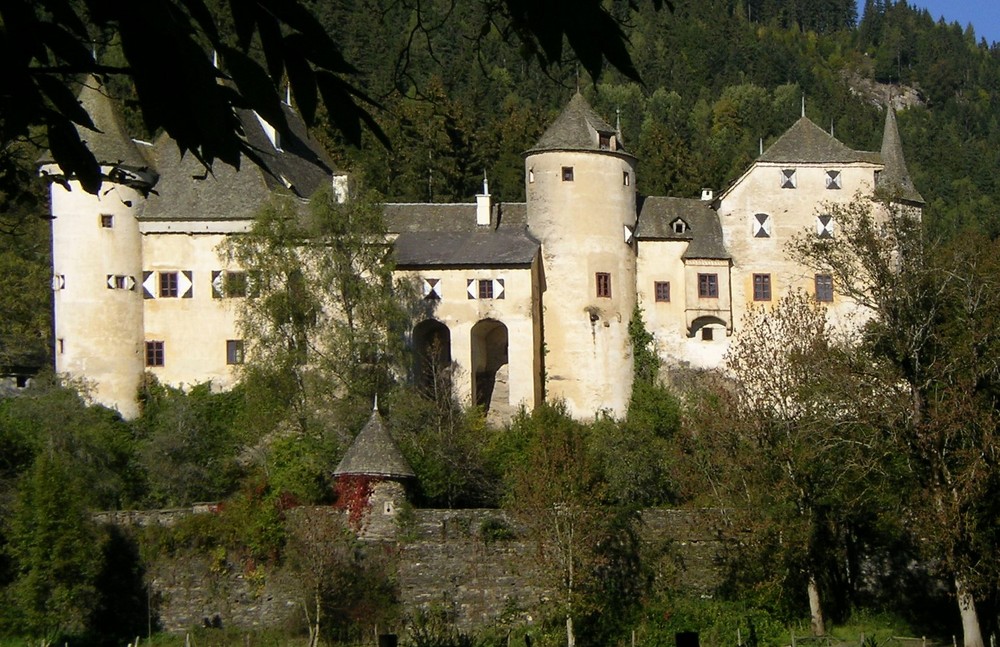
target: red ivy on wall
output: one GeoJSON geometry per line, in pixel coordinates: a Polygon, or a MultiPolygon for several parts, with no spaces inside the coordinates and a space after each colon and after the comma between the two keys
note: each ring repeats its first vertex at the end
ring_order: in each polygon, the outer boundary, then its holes
{"type": "Polygon", "coordinates": [[[369,500],[375,485],[380,480],[378,476],[364,475],[342,475],[337,477],[334,486],[334,492],[337,497],[333,507],[347,511],[349,523],[356,531],[360,529],[364,515],[369,506],[369,500]]]}

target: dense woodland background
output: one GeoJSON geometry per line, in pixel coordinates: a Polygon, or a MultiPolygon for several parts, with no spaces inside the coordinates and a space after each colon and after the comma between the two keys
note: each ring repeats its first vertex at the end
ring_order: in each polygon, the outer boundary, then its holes
{"type": "MultiPolygon", "coordinates": [[[[732,390],[682,375],[669,391],[660,381],[648,334],[638,318],[632,327],[637,381],[628,419],[575,423],[557,406],[547,406],[501,430],[488,428],[480,411],[457,409],[446,390],[427,392],[396,384],[381,401],[389,425],[419,477],[415,506],[504,506],[527,519],[553,501],[583,511],[597,504],[622,513],[580,518],[588,536],[616,539],[578,548],[586,569],[559,602],[579,616],[582,644],[618,641],[637,625],[663,643],[686,623],[752,620],[763,641],[780,639],[784,624],[807,617],[806,586],[818,583],[829,620],[838,623],[866,613],[890,611],[905,630],[941,635],[957,632],[958,614],[926,613],[948,597],[949,581],[933,571],[966,573],[979,601],[984,634],[996,625],[999,572],[988,556],[1000,542],[995,524],[996,477],[968,456],[996,467],[990,432],[960,445],[967,476],[956,517],[936,517],[917,502],[923,483],[906,476],[922,460],[933,467],[933,450],[908,451],[917,443],[877,446],[874,429],[895,428],[890,415],[872,406],[867,419],[837,427],[851,442],[825,444],[828,419],[796,420],[797,441],[769,416],[774,403],[731,403],[732,390]],[[652,505],[713,506],[738,503],[754,511],[734,518],[755,537],[733,558],[726,589],[706,608],[661,584],[638,566],[626,595],[610,586],[609,572],[637,555],[607,549],[628,546],[629,510],[652,505]],[[891,579],[875,583],[861,574],[873,559],[891,579]],[[943,525],[956,531],[921,538],[906,530],[943,525]],[[928,570],[910,568],[928,548],[939,551],[928,570]],[[866,456],[844,448],[865,446],[866,456]]],[[[853,148],[879,150],[887,96],[911,97],[898,118],[910,173],[927,203],[922,222],[926,239],[947,250],[950,243],[993,259],[1000,227],[1000,47],[977,40],[973,28],[939,22],[902,2],[868,0],[860,18],[852,0],[677,0],[668,8],[611,3],[627,30],[642,85],[611,72],[595,82],[571,59],[543,70],[495,30],[483,29],[485,3],[403,3],[385,0],[308,3],[359,70],[360,86],[383,106],[374,114],[393,145],[388,149],[366,133],[361,147],[346,146],[337,128],[318,128],[315,134],[375,201],[471,201],[486,172],[497,200],[523,201],[523,152],[532,145],[578,87],[609,122],[619,118],[626,146],[639,157],[638,190],[645,194],[696,197],[702,187],[723,188],[800,116],[804,96],[806,115],[853,148]]],[[[115,608],[133,608],[109,595],[118,582],[107,557],[122,546],[87,521],[88,510],[179,505],[226,498],[225,514],[167,537],[143,538],[144,550],[211,550],[227,546],[247,564],[287,559],[280,514],[288,505],[333,502],[330,471],[371,410],[364,376],[351,376],[334,397],[315,373],[301,380],[294,363],[285,374],[249,366],[242,386],[220,395],[202,384],[185,393],[149,381],[142,389],[143,416],[132,422],[86,402],[86,384],[58,385],[43,375],[24,394],[0,401],[0,628],[5,634],[104,642],[142,632],[144,606],[125,621],[115,608]]],[[[22,147],[20,173],[27,191],[0,196],[7,209],[0,216],[0,364],[12,368],[50,363],[50,258],[44,189],[33,176],[38,151],[22,147]]],[[[363,635],[364,612],[341,611],[326,638],[363,635]]],[[[114,87],[136,136],[146,137],[127,82],[119,78],[114,87]]],[[[364,608],[392,609],[381,579],[356,597],[364,608]]],[[[784,325],[822,332],[815,318],[793,304],[784,325]]],[[[988,287],[997,279],[996,264],[964,268],[988,287]]],[[[940,332],[954,350],[968,337],[947,320],[940,332]]],[[[846,361],[822,376],[825,389],[856,368],[846,361]]],[[[357,548],[340,571],[367,577],[357,548]]],[[[113,38],[98,53],[109,64],[121,57],[113,38]]],[[[991,356],[995,346],[970,346],[969,357],[991,356]]],[[[972,330],[995,329],[992,309],[972,330]]],[[[998,384],[991,372],[966,391],[998,384]]],[[[748,358],[733,358],[752,377],[757,369],[748,358]]],[[[818,393],[819,376],[797,378],[818,393]]],[[[549,639],[559,642],[559,618],[554,618],[549,639]]],[[[440,646],[459,638],[443,630],[440,646]]],[[[945,311],[965,312],[956,300],[945,311]]]]}

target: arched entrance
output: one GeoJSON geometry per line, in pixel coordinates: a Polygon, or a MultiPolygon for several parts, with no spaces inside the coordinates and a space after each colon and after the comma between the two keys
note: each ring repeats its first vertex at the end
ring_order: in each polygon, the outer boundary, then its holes
{"type": "Polygon", "coordinates": [[[413,330],[412,338],[415,358],[414,379],[417,387],[436,399],[442,395],[451,396],[451,366],[452,362],[450,329],[443,323],[432,319],[419,323],[413,330]]]}
{"type": "Polygon", "coordinates": [[[475,324],[471,330],[472,370],[474,378],[472,391],[474,402],[489,412],[505,415],[509,407],[508,358],[508,329],[502,322],[490,319],[486,319],[475,324]]]}

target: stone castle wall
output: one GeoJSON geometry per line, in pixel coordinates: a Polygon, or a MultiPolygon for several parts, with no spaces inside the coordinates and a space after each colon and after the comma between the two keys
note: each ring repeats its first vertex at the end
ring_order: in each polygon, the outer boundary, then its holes
{"type": "MultiPolygon", "coordinates": [[[[537,610],[547,596],[539,587],[532,545],[519,536],[516,526],[501,510],[413,510],[399,517],[396,537],[388,539],[383,531],[366,541],[385,548],[394,555],[399,599],[404,616],[424,607],[451,610],[460,629],[472,629],[504,622],[532,622],[528,610],[537,610]]],[[[208,549],[200,553],[155,557],[143,565],[155,615],[162,629],[175,632],[208,623],[242,627],[286,627],[305,624],[305,608],[310,592],[289,564],[264,567],[240,560],[221,549],[208,549]]],[[[722,548],[722,516],[716,511],[656,510],[642,512],[641,534],[645,543],[664,547],[656,566],[660,577],[689,590],[710,592],[719,581],[718,557],[722,548]]],[[[288,511],[289,540],[321,534],[343,513],[330,507],[299,508],[288,511]]],[[[99,520],[119,526],[173,525],[180,516],[194,514],[194,510],[110,513],[99,516],[99,520]]],[[[203,506],[198,512],[211,513],[211,506],[203,506]]]]}

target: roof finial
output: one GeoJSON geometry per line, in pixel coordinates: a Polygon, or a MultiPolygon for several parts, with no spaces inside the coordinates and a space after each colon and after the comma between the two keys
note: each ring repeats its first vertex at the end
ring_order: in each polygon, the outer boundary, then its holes
{"type": "Polygon", "coordinates": [[[214,49],[213,50],[213,66],[215,69],[219,69],[219,58],[218,51],[214,49]]]}
{"type": "Polygon", "coordinates": [[[286,85],[286,97],[285,101],[286,105],[292,106],[291,105],[291,97],[290,80],[289,80],[286,85]]]}
{"type": "Polygon", "coordinates": [[[834,130],[834,122],[833,118],[831,118],[830,129],[830,133],[831,137],[835,137],[834,130]]]}
{"type": "Polygon", "coordinates": [[[575,68],[576,86],[576,93],[579,94],[580,92],[580,82],[579,65],[577,64],[575,68]]]}
{"type": "Polygon", "coordinates": [[[763,142],[763,137],[759,138],[759,155],[762,155],[764,151],[763,142]]]}
{"type": "Polygon", "coordinates": [[[488,181],[487,176],[486,170],[484,167],[483,178],[483,195],[489,195],[488,181]]]}
{"type": "Polygon", "coordinates": [[[805,96],[803,93],[801,100],[801,117],[806,117],[805,106],[805,96]]]}
{"type": "Polygon", "coordinates": [[[373,409],[374,413],[379,411],[378,404],[378,397],[377,392],[374,397],[374,402],[373,409]]]}
{"type": "Polygon", "coordinates": [[[621,132],[620,117],[620,108],[616,106],[616,134],[620,137],[621,132]]]}

